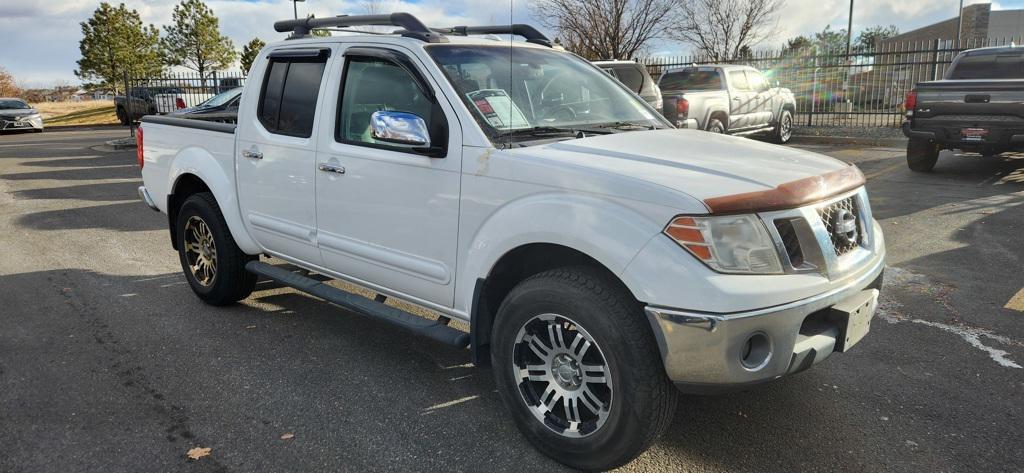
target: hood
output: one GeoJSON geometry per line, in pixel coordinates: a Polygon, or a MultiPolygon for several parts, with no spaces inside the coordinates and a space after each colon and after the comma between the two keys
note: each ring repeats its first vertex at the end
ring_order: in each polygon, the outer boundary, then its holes
{"type": "Polygon", "coordinates": [[[718,197],[772,191],[784,184],[837,172],[849,168],[848,164],[830,157],[802,150],[759,142],[754,140],[693,130],[668,129],[664,130],[628,132],[597,136],[523,148],[522,151],[540,158],[638,179],[678,191],[705,202],[718,197]]]}
{"type": "Polygon", "coordinates": [[[0,116],[13,117],[17,117],[36,114],[38,113],[38,110],[34,109],[0,109],[0,116]]]}

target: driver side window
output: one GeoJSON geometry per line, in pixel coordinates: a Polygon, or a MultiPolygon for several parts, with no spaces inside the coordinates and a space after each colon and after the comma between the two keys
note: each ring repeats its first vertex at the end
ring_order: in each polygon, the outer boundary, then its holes
{"type": "Polygon", "coordinates": [[[402,68],[392,62],[372,57],[351,57],[346,67],[336,135],[339,142],[377,146],[388,146],[372,137],[370,127],[371,114],[377,111],[397,111],[415,114],[426,122],[428,130],[435,130],[434,103],[421,92],[414,78],[402,68]]]}

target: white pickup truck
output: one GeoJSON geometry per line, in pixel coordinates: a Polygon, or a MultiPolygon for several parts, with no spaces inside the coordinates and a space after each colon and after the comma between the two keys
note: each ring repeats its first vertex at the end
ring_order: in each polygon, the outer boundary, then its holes
{"type": "Polygon", "coordinates": [[[884,263],[884,239],[872,213],[859,169],[818,154],[732,137],[675,129],[654,109],[594,65],[557,48],[530,26],[428,28],[410,14],[284,20],[274,26],[294,35],[261,51],[242,96],[236,125],[166,117],[144,117],[139,134],[138,155],[144,181],[139,195],[152,208],[168,215],[171,240],[193,292],[212,305],[230,304],[251,294],[259,274],[354,311],[469,351],[473,363],[493,366],[498,389],[523,434],[539,449],[562,463],[587,470],[622,466],[644,451],[672,420],[678,391],[703,392],[750,386],[804,370],[837,352],[846,352],[867,333],[876,305],[884,263]],[[396,33],[310,37],[310,28],[397,24],[396,33]],[[381,302],[391,296],[439,313],[437,320],[407,313],[381,302]],[[322,279],[347,280],[381,294],[374,301],[333,287],[322,279]],[[320,276],[263,261],[261,255],[276,257],[320,276]],[[513,34],[527,41],[492,40],[477,34],[513,34]],[[447,324],[452,320],[467,322],[468,333],[447,324]]]}

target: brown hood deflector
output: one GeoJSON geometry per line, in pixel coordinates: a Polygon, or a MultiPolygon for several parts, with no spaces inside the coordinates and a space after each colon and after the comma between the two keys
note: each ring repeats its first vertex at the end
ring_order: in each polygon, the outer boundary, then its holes
{"type": "Polygon", "coordinates": [[[857,188],[865,184],[866,180],[860,170],[854,164],[822,175],[809,177],[781,184],[773,189],[709,198],[703,201],[712,214],[722,214],[779,210],[799,207],[825,199],[857,188]]]}

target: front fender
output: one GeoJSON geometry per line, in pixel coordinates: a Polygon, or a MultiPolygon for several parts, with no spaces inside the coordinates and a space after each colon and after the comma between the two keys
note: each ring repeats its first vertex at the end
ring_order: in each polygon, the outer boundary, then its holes
{"type": "MultiPolygon", "coordinates": [[[[234,183],[232,155],[215,156],[206,150],[195,146],[190,146],[179,151],[172,161],[168,174],[169,178],[168,188],[172,194],[182,177],[189,174],[194,175],[203,181],[213,194],[235,242],[244,253],[257,254],[263,251],[247,232],[240,215],[240,208],[234,183]],[[230,167],[225,169],[225,164],[230,167]]],[[[229,149],[233,149],[233,143],[229,149]]]]}
{"type": "MultiPolygon", "coordinates": [[[[465,262],[458,274],[457,310],[472,308],[473,289],[478,278],[486,278],[502,256],[521,246],[536,243],[556,244],[574,249],[596,260],[620,277],[632,259],[652,237],[658,234],[674,212],[670,209],[652,205],[643,212],[637,210],[634,202],[625,203],[613,198],[555,192],[533,195],[510,202],[499,208],[482,223],[466,247],[465,262]]],[[[635,285],[624,279],[626,286],[638,296],[635,285]]]]}

